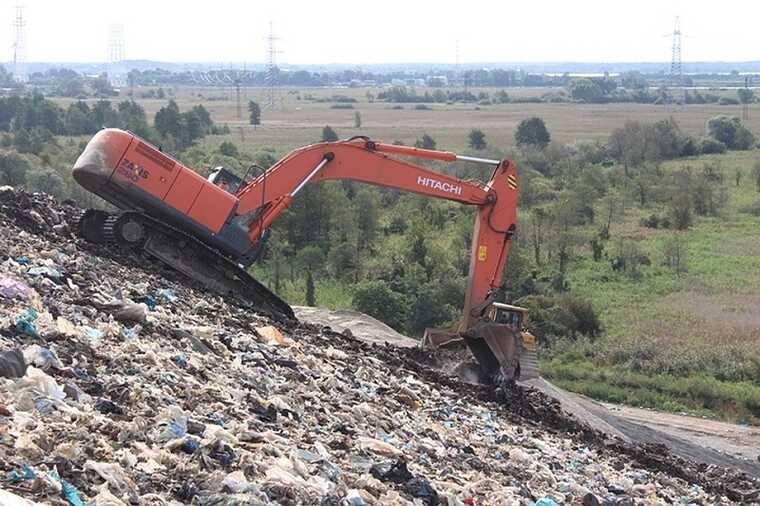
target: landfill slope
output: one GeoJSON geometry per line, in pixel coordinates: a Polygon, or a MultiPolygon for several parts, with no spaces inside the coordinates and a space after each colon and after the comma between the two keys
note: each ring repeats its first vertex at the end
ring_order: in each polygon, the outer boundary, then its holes
{"type": "Polygon", "coordinates": [[[509,386],[498,388],[466,384],[436,369],[435,357],[416,349],[365,343],[325,328],[296,321],[274,321],[245,303],[203,292],[180,275],[139,254],[82,243],[70,231],[79,210],[42,195],[0,188],[0,358],[0,460],[0,496],[3,506],[42,504],[99,506],[189,504],[204,506],[279,504],[361,505],[620,504],[758,504],[758,482],[738,472],[679,459],[659,445],[634,445],[607,437],[562,412],[556,402],[535,390],[509,386]]]}

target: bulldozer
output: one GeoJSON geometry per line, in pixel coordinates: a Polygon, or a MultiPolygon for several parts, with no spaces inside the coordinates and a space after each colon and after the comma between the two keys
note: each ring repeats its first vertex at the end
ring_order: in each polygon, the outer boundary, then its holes
{"type": "Polygon", "coordinates": [[[280,318],[296,318],[290,305],[247,273],[264,248],[272,226],[306,185],[328,180],[352,180],[451,201],[476,208],[468,278],[459,334],[487,375],[514,379],[530,370],[525,361],[530,358],[524,335],[503,305],[495,303],[513,237],[517,230],[518,176],[516,166],[511,160],[494,160],[380,142],[363,136],[332,142],[324,142],[295,149],[250,180],[218,167],[207,179],[132,132],[109,128],[95,134],[73,166],[73,178],[83,187],[118,208],[118,213],[89,208],[82,213],[76,229],[85,240],[139,251],[203,284],[209,290],[247,300],[255,309],[280,318]],[[484,164],[494,168],[487,184],[463,180],[412,162],[416,159],[484,164]]]}
{"type": "Polygon", "coordinates": [[[503,376],[517,380],[526,380],[538,377],[538,365],[535,347],[536,337],[526,328],[529,312],[527,308],[496,302],[492,302],[473,328],[456,331],[429,328],[425,330],[420,346],[425,350],[436,350],[440,348],[456,348],[467,345],[481,366],[484,370],[489,371],[500,368],[503,376]],[[488,336],[490,327],[497,329],[497,336],[494,340],[488,336]],[[501,335],[512,332],[512,339],[504,339],[501,335]],[[499,364],[493,363],[494,358],[499,364]]]}

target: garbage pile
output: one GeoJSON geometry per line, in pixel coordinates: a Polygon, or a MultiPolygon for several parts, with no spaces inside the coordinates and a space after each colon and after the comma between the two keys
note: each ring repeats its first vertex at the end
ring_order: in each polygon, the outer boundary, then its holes
{"type": "Polygon", "coordinates": [[[71,224],[79,212],[74,205],[59,205],[48,196],[0,187],[0,504],[11,506],[36,504],[109,506],[194,504],[201,506],[266,505],[509,505],[748,504],[759,500],[751,479],[670,458],[664,449],[628,448],[575,423],[535,392],[466,385],[435,370],[421,351],[366,344],[328,329],[294,321],[271,321],[244,304],[201,291],[177,274],[140,255],[83,243],[71,235],[71,224]]]}

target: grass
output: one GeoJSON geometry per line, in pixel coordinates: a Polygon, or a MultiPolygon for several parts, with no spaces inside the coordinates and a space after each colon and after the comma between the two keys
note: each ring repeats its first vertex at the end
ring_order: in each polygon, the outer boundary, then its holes
{"type": "Polygon", "coordinates": [[[760,385],[750,381],[737,382],[721,381],[708,374],[694,374],[685,376],[664,374],[647,374],[635,373],[624,367],[601,366],[589,360],[573,360],[568,357],[560,357],[541,364],[542,374],[551,378],[554,383],[565,389],[583,394],[599,400],[661,410],[747,423],[760,424],[760,385]]]}
{"type": "Polygon", "coordinates": [[[613,225],[610,249],[614,249],[615,238],[626,237],[651,259],[651,265],[642,267],[638,280],[613,271],[609,261],[594,262],[587,253],[576,258],[570,272],[571,293],[590,299],[600,316],[605,332],[597,343],[564,343],[543,366],[544,374],[563,387],[602,400],[679,412],[683,411],[720,418],[760,424],[760,229],[760,218],[738,211],[743,207],[760,199],[750,175],[751,167],[760,156],[756,151],[667,163],[666,170],[674,170],[686,165],[701,169],[702,163],[720,160],[728,186],[729,201],[719,217],[697,217],[694,227],[684,232],[644,229],[637,224],[640,217],[663,209],[630,210],[621,221],[613,225]],[[663,244],[675,233],[680,234],[688,252],[688,272],[679,275],[664,265],[663,244]],[[744,174],[740,186],[734,184],[737,169],[744,174]]]}

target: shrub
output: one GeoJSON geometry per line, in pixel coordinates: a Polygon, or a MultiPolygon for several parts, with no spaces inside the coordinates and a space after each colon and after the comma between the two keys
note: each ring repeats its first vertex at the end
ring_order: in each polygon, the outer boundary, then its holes
{"type": "Polygon", "coordinates": [[[535,146],[543,150],[548,145],[551,140],[550,134],[545,125],[544,121],[541,118],[533,117],[520,122],[515,133],[515,137],[516,143],[520,146],[535,146]]]}
{"type": "Polygon", "coordinates": [[[219,147],[219,151],[222,155],[231,157],[235,157],[239,156],[239,152],[235,144],[229,141],[226,141],[221,143],[219,147]]]}
{"type": "Polygon", "coordinates": [[[670,217],[674,227],[678,230],[686,230],[693,224],[692,205],[691,200],[687,194],[680,194],[673,197],[670,204],[670,217]]]}
{"type": "Polygon", "coordinates": [[[353,104],[349,103],[338,103],[331,105],[330,109],[354,109],[354,108],[353,104]]]}
{"type": "Polygon", "coordinates": [[[703,138],[700,143],[700,152],[703,154],[721,154],[727,152],[727,146],[722,142],[715,139],[709,138],[703,138]]]}
{"type": "Polygon", "coordinates": [[[422,138],[417,140],[415,143],[415,147],[420,148],[433,150],[436,149],[436,142],[430,135],[424,134],[422,138]]]}
{"type": "Polygon", "coordinates": [[[739,211],[743,213],[748,214],[755,216],[760,216],[760,201],[756,201],[749,205],[741,207],[739,211]]]}
{"type": "Polygon", "coordinates": [[[338,135],[335,130],[328,125],[326,125],[322,131],[322,142],[333,142],[339,139],[338,135]]]}
{"type": "Polygon", "coordinates": [[[414,108],[416,109],[414,110],[432,110],[430,109],[432,108],[425,104],[416,104],[414,108]]]}

